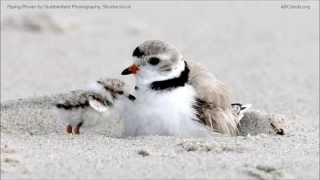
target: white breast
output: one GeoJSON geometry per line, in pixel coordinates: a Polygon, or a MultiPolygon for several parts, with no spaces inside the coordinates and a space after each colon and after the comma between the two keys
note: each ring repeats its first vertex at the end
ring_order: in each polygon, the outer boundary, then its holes
{"type": "Polygon", "coordinates": [[[195,112],[192,106],[194,102],[195,92],[193,88],[189,85],[185,85],[185,86],[170,90],[155,91],[148,88],[140,88],[136,92],[136,99],[133,103],[126,106],[123,113],[125,132],[125,136],[154,135],[193,136],[195,136],[207,134],[207,129],[194,120],[197,118],[195,112]]]}

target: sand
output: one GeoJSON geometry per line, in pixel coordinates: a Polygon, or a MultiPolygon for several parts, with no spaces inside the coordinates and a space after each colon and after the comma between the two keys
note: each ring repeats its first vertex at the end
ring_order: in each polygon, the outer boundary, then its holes
{"type": "Polygon", "coordinates": [[[310,5],[311,9],[281,9],[280,2],[156,2],[122,2],[122,4],[132,4],[131,9],[85,10],[25,10],[10,10],[6,5],[20,2],[1,2],[1,179],[92,179],[103,178],[158,179],[162,178],[217,179],[319,179],[319,2],[309,1],[301,4],[310,5]],[[81,89],[89,82],[102,77],[111,77],[120,78],[129,84],[133,84],[132,77],[121,77],[120,72],[131,63],[130,54],[136,45],[147,39],[159,39],[171,42],[189,59],[206,65],[217,77],[225,82],[232,89],[234,102],[249,103],[253,104],[253,110],[246,115],[241,128],[241,136],[231,137],[216,134],[206,138],[163,137],[157,136],[122,138],[113,135],[118,131],[117,127],[105,125],[100,127],[84,129],[81,135],[68,135],[64,134],[62,125],[57,121],[52,104],[58,100],[65,98],[71,90],[81,89]],[[286,123],[286,134],[282,136],[276,135],[268,125],[274,114],[286,123]]]}

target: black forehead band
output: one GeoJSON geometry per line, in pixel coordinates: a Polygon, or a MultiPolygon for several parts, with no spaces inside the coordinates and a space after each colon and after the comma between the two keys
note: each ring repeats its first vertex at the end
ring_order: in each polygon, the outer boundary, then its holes
{"type": "Polygon", "coordinates": [[[137,46],[133,52],[132,56],[135,57],[139,58],[145,55],[143,51],[138,47],[137,46]]]}

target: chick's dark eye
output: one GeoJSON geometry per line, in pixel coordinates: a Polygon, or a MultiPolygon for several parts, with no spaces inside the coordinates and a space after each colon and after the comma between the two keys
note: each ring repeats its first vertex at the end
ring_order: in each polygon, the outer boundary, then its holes
{"type": "Polygon", "coordinates": [[[148,60],[149,64],[153,65],[157,65],[160,61],[160,59],[156,57],[153,57],[148,60]]]}

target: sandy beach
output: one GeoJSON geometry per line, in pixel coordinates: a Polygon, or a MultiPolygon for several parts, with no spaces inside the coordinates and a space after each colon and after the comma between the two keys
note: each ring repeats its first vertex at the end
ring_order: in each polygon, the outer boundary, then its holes
{"type": "MultiPolygon", "coordinates": [[[[129,2],[118,3],[132,8],[112,9],[13,9],[13,5],[21,5],[21,2],[1,1],[1,179],[8,179],[254,179],[319,179],[319,1],[308,1],[301,4],[311,7],[307,9],[284,9],[279,2],[129,2]],[[204,64],[213,73],[231,88],[234,102],[249,103],[253,105],[252,111],[245,115],[241,136],[233,137],[217,134],[204,138],[192,138],[153,136],[122,138],[116,135],[120,133],[120,127],[107,122],[101,126],[84,129],[80,135],[67,135],[55,116],[53,104],[67,96],[70,91],[84,88],[88,83],[102,77],[122,78],[130,87],[134,84],[133,78],[120,76],[121,71],[131,63],[132,50],[146,39],[160,39],[174,44],[184,55],[187,59],[204,64]],[[268,125],[273,114],[284,119],[286,126],[286,134],[282,136],[276,135],[268,125]]],[[[84,5],[112,5],[112,2],[78,2],[84,5]]],[[[75,4],[75,2],[60,2],[56,4],[75,4]]],[[[37,2],[41,5],[47,5],[47,2],[37,2]]]]}

